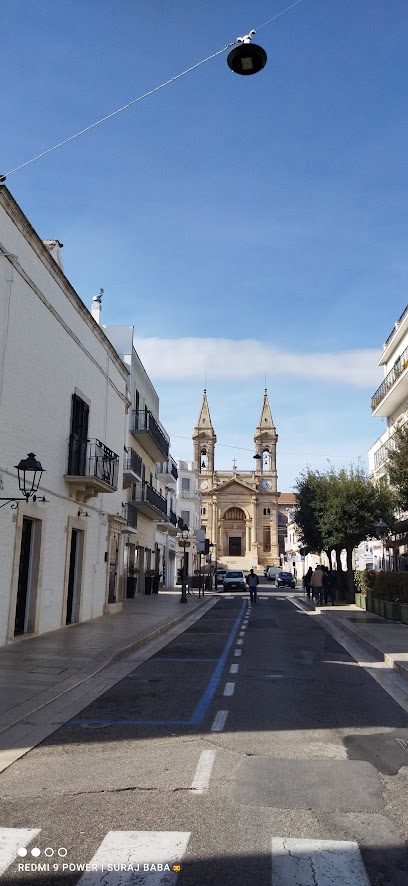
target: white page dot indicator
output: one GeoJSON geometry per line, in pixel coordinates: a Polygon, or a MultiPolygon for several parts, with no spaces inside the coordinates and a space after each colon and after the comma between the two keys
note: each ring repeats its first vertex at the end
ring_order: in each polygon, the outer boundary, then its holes
{"type": "Polygon", "coordinates": [[[23,857],[27,855],[27,849],[24,847],[20,847],[18,850],[18,855],[21,857],[23,857]]]}
{"type": "Polygon", "coordinates": [[[37,857],[40,856],[41,852],[41,850],[37,847],[33,847],[31,850],[31,854],[33,857],[37,857]]]}

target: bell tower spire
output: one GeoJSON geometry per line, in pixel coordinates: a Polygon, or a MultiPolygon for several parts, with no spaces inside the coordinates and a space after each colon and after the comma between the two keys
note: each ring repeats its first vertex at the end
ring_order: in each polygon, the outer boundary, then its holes
{"type": "Polygon", "coordinates": [[[198,474],[212,475],[214,471],[214,453],[216,438],[211,420],[208,403],[206,389],[204,389],[202,404],[197,424],[192,437],[194,445],[194,466],[198,474]]]}
{"type": "Polygon", "coordinates": [[[267,476],[271,482],[271,490],[277,492],[276,448],[278,437],[273,421],[269,402],[267,389],[265,388],[262,408],[259,421],[254,438],[256,446],[256,453],[255,457],[257,461],[256,473],[267,476]]]}

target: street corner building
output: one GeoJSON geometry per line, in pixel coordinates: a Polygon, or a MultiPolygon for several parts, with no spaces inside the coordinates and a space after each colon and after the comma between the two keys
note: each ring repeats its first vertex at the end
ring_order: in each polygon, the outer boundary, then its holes
{"type": "Polygon", "coordinates": [[[259,422],[254,435],[255,449],[255,469],[251,471],[240,471],[235,464],[232,471],[215,471],[215,448],[217,439],[211,420],[206,390],[204,391],[200,414],[193,434],[194,460],[202,502],[202,524],[208,537],[216,544],[218,564],[228,569],[248,569],[269,563],[279,565],[284,551],[284,541],[289,510],[294,504],[294,494],[278,493],[276,454],[278,437],[273,421],[267,390],[265,390],[259,422]]]}

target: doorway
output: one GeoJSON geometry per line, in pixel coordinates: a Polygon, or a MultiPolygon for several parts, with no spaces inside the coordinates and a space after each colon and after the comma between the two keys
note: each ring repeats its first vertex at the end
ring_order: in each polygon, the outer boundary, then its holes
{"type": "Polygon", "coordinates": [[[19,567],[14,634],[19,635],[24,634],[27,630],[27,626],[30,603],[30,595],[32,564],[33,545],[34,525],[34,521],[28,518],[23,517],[19,567]]]}
{"type": "Polygon", "coordinates": [[[66,612],[66,624],[71,624],[79,621],[79,614],[81,590],[82,572],[83,531],[72,528],[71,537],[69,567],[67,597],[66,612]]]}
{"type": "Polygon", "coordinates": [[[241,549],[242,541],[241,537],[229,537],[229,556],[241,556],[241,549]]]}

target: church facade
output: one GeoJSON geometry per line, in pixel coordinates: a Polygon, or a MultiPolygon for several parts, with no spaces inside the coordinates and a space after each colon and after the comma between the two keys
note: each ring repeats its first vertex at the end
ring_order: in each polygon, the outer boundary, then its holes
{"type": "Polygon", "coordinates": [[[206,530],[206,536],[216,547],[217,563],[228,568],[248,568],[269,564],[281,565],[278,530],[279,502],[280,494],[277,489],[276,447],[278,438],[272,417],[267,390],[265,390],[259,422],[254,435],[255,446],[254,471],[239,471],[235,465],[232,471],[216,471],[215,466],[215,448],[217,439],[211,420],[206,391],[204,391],[200,414],[193,434],[194,454],[194,466],[197,473],[197,484],[202,500],[201,526],[206,530]]]}

